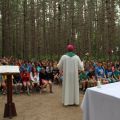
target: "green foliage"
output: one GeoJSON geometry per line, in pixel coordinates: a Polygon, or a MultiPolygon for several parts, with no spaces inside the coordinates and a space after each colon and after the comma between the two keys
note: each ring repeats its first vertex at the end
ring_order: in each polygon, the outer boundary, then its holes
{"type": "Polygon", "coordinates": [[[120,4],[119,0],[115,0],[115,3],[111,1],[106,2],[105,0],[99,1],[101,0],[85,0],[87,1],[81,0],[61,0],[57,1],[53,0],[8,0],[10,1],[4,0],[0,0],[0,53],[7,53],[4,55],[12,55],[19,58],[29,59],[33,60],[42,59],[48,59],[57,60],[61,57],[59,55],[63,53],[63,49],[66,43],[70,42],[76,45],[77,53],[83,52],[81,57],[87,60],[92,59],[104,59],[102,60],[113,59],[111,60],[119,59],[119,55],[113,55],[110,59],[110,56],[105,53],[106,50],[100,50],[99,46],[102,46],[113,49],[117,46],[120,46],[120,14],[119,16],[120,10],[120,4]],[[10,37],[8,40],[6,36],[7,36],[6,31],[8,31],[6,26],[8,26],[6,20],[8,20],[8,14],[9,12],[10,25],[10,29],[8,33],[10,33],[10,37]],[[34,58],[34,52],[38,53],[40,48],[40,52],[47,55],[41,55],[37,54],[34,58]],[[10,43],[8,48],[6,44],[2,46],[2,38],[4,38],[5,44],[10,43]],[[33,42],[35,41],[36,48],[33,53],[31,49],[34,48],[33,42]],[[6,9],[9,1],[10,3],[10,10],[6,9]],[[25,51],[23,45],[27,44],[28,47],[25,51]],[[88,52],[92,55],[88,56],[83,55],[88,52]],[[6,17],[4,20],[1,18],[2,14],[6,17]],[[56,55],[55,54],[48,51],[55,51],[56,55]],[[32,4],[35,7],[31,7],[32,4]],[[4,8],[3,12],[1,8],[4,8]],[[50,56],[49,54],[54,54],[50,56]],[[35,24],[30,23],[36,23],[35,24]]]}
{"type": "Polygon", "coordinates": [[[32,58],[34,57],[32,57],[28,59],[32,61],[41,60],[49,60],[56,61],[57,59],[57,62],[60,58],[60,56],[56,55],[41,55],[37,57],[32,58]]]}

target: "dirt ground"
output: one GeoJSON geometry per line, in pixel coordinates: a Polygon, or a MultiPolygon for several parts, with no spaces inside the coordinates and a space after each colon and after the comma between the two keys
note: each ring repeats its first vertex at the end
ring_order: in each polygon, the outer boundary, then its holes
{"type": "MultiPolygon", "coordinates": [[[[37,93],[33,93],[29,96],[25,94],[19,95],[13,95],[13,102],[15,103],[17,114],[17,116],[12,118],[12,120],[82,120],[82,112],[80,108],[80,106],[72,106],[64,107],[61,103],[61,86],[55,85],[53,85],[53,89],[54,93],[53,94],[47,93],[49,92],[44,92],[41,94],[37,93]]],[[[4,107],[6,102],[6,96],[2,96],[4,95],[0,96],[0,120],[10,120],[7,118],[3,118],[4,111],[4,107]]],[[[82,101],[83,95],[84,94],[80,94],[80,102],[82,101]]]]}

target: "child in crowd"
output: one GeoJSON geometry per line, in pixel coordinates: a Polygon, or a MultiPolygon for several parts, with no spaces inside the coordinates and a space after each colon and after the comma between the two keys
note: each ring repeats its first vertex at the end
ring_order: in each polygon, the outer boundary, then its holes
{"type": "Polygon", "coordinates": [[[2,82],[1,83],[2,87],[2,91],[3,95],[5,95],[7,91],[6,92],[7,88],[6,83],[7,79],[7,76],[3,74],[2,77],[2,82]]]}
{"type": "Polygon", "coordinates": [[[59,69],[57,67],[57,63],[54,63],[53,68],[53,72],[52,70],[53,74],[53,81],[55,84],[59,84],[60,82],[59,78],[60,80],[60,76],[59,69]]]}
{"type": "Polygon", "coordinates": [[[116,81],[120,81],[120,70],[119,72],[118,67],[115,67],[115,69],[113,73],[113,76],[116,81]]]}
{"type": "Polygon", "coordinates": [[[53,81],[53,67],[51,62],[50,61],[46,67],[46,71],[48,75],[48,79],[51,81],[53,81]]]}
{"type": "Polygon", "coordinates": [[[22,92],[22,80],[20,74],[15,74],[13,75],[13,79],[14,89],[15,93],[19,93],[18,94],[22,92]]]}
{"type": "Polygon", "coordinates": [[[102,62],[98,62],[97,67],[95,69],[95,73],[97,80],[100,80],[102,84],[106,84],[109,83],[107,79],[106,78],[105,74],[105,70],[103,66],[102,67],[102,62]]]}
{"type": "Polygon", "coordinates": [[[88,77],[88,87],[96,86],[97,84],[95,73],[94,67],[93,66],[89,68],[89,71],[87,75],[88,77]]]}
{"type": "Polygon", "coordinates": [[[88,77],[84,71],[81,71],[79,77],[80,82],[79,80],[80,84],[82,84],[82,90],[85,91],[88,86],[88,77]]]}
{"type": "Polygon", "coordinates": [[[0,95],[2,92],[2,75],[0,73],[0,95]]]}
{"type": "Polygon", "coordinates": [[[40,85],[39,84],[39,71],[38,73],[37,68],[33,67],[31,72],[30,73],[30,79],[32,84],[32,88],[36,88],[36,90],[38,90],[40,85]]]}
{"type": "Polygon", "coordinates": [[[115,78],[114,80],[112,68],[111,66],[107,66],[107,68],[105,70],[106,79],[107,79],[109,83],[117,82],[117,80],[115,78]]]}
{"type": "Polygon", "coordinates": [[[39,72],[40,72],[42,68],[41,63],[38,63],[36,67],[38,73],[39,72]]]}
{"type": "Polygon", "coordinates": [[[51,94],[53,92],[52,89],[52,82],[48,79],[48,75],[46,71],[45,72],[45,68],[42,68],[42,69],[39,75],[40,82],[40,86],[42,90],[43,89],[47,87],[48,86],[49,86],[49,90],[51,94]]]}
{"type": "Polygon", "coordinates": [[[24,93],[27,89],[27,92],[29,96],[30,94],[31,85],[30,82],[30,73],[26,70],[28,69],[24,69],[21,73],[21,78],[22,80],[24,93]]]}

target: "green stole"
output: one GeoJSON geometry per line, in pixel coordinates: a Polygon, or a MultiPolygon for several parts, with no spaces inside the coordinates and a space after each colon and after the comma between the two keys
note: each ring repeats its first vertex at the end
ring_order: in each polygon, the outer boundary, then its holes
{"type": "Polygon", "coordinates": [[[67,52],[66,55],[70,57],[72,57],[76,55],[75,53],[71,52],[67,52]]]}

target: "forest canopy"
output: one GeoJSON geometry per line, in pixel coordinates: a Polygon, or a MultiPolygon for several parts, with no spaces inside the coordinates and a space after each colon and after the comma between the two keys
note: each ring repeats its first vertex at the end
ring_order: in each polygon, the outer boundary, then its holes
{"type": "Polygon", "coordinates": [[[89,55],[90,57],[99,58],[110,58],[112,54],[114,59],[119,59],[120,53],[120,0],[0,0],[0,56],[12,56],[20,58],[28,59],[33,58],[38,59],[44,56],[51,57],[55,56],[59,56],[66,52],[66,45],[70,43],[74,44],[76,47],[76,52],[78,55],[85,56],[89,55]]]}

